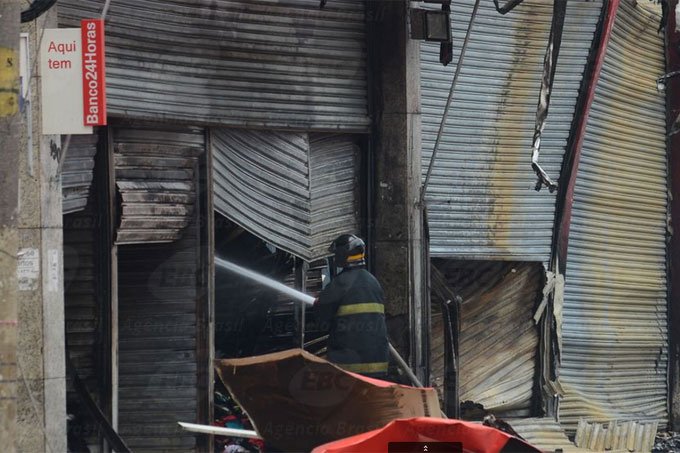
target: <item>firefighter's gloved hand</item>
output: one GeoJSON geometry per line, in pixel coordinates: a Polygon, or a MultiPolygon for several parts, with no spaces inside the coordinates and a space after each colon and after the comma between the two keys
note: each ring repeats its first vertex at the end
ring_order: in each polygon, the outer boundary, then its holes
{"type": "Polygon", "coordinates": [[[319,298],[317,298],[319,297],[315,298],[313,303],[313,307],[318,306],[319,302],[319,298]]]}

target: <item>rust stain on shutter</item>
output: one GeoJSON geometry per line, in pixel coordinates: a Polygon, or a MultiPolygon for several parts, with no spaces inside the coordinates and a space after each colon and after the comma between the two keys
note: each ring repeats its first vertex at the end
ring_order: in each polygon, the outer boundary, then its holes
{"type": "MultiPolygon", "coordinates": [[[[526,125],[531,124],[536,114],[536,101],[540,84],[536,79],[537,70],[543,64],[545,43],[550,31],[550,21],[520,21],[512,23],[510,35],[517,45],[507,48],[512,57],[511,66],[502,84],[501,100],[497,105],[497,117],[495,129],[497,141],[492,153],[493,157],[490,179],[491,190],[493,194],[490,218],[491,222],[489,231],[491,244],[504,254],[512,254],[513,245],[520,233],[528,238],[534,235],[529,231],[521,232],[522,214],[527,195],[532,195],[531,189],[528,152],[530,148],[531,138],[526,125]]],[[[530,15],[546,14],[545,6],[527,2],[521,6],[530,15]]]]}

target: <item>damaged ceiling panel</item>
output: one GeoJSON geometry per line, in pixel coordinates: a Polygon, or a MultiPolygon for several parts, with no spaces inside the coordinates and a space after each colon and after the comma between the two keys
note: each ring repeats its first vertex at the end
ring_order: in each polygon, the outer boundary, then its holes
{"type": "MultiPolygon", "coordinates": [[[[499,15],[491,1],[482,1],[472,29],[464,64],[459,77],[426,195],[432,256],[466,259],[497,259],[531,261],[547,261],[549,257],[554,215],[555,194],[534,191],[536,177],[531,167],[531,150],[544,58],[550,30],[553,10],[552,2],[541,0],[526,0],[506,15],[499,15]]],[[[602,1],[570,0],[568,4],[561,49],[557,65],[549,113],[541,144],[541,165],[552,176],[558,176],[572,121],[578,92],[601,7],[602,1]]],[[[457,62],[475,0],[454,0],[452,4],[453,62],[446,68],[439,63],[439,44],[424,43],[421,48],[421,70],[423,173],[427,170],[457,62]]]]}
{"type": "MultiPolygon", "coordinates": [[[[538,263],[492,262],[467,262],[436,259],[432,271],[433,303],[441,303],[437,295],[448,292],[437,288],[443,284],[452,292],[460,295],[462,300],[459,340],[459,374],[460,402],[471,401],[481,405],[487,410],[504,417],[520,417],[529,415],[538,349],[538,331],[533,321],[533,312],[544,282],[544,267],[538,263]]],[[[432,357],[433,378],[436,383],[443,371],[443,348],[434,343],[439,355],[432,357]]],[[[433,335],[443,338],[442,317],[433,317],[433,335]]]]}
{"type": "MultiPolygon", "coordinates": [[[[70,138],[62,171],[62,204],[63,214],[68,214],[83,210],[87,203],[92,183],[98,139],[98,135],[93,134],[89,135],[72,135],[70,138]]],[[[62,146],[62,151],[64,148],[65,142],[62,146]]]]}
{"type": "Polygon", "coordinates": [[[119,223],[116,233],[116,245],[129,244],[171,242],[177,240],[194,216],[197,196],[198,158],[204,150],[205,144],[204,131],[200,129],[161,129],[115,128],[114,135],[115,183],[120,204],[119,223]]]}
{"type": "MultiPolygon", "coordinates": [[[[117,0],[110,3],[106,21],[107,110],[110,116],[138,119],[187,122],[191,124],[224,125],[240,127],[291,128],[302,130],[348,130],[367,133],[369,122],[367,107],[366,39],[364,2],[353,0],[333,0],[320,10],[318,0],[163,0],[117,0]]],[[[106,0],[60,0],[58,9],[60,27],[80,27],[80,19],[100,16],[106,0]]]]}
{"type": "Polygon", "coordinates": [[[257,131],[230,129],[214,129],[213,135],[215,210],[262,239],[307,261],[311,261],[328,255],[327,246],[340,233],[359,233],[358,174],[359,154],[351,136],[339,135],[324,135],[270,131],[257,131]]]}
{"type": "Polygon", "coordinates": [[[587,125],[575,187],[568,251],[563,312],[563,335],[561,381],[565,394],[560,406],[560,420],[570,431],[575,429],[580,417],[601,421],[627,419],[667,422],[667,356],[666,247],[665,240],[667,203],[665,129],[665,97],[656,90],[656,79],[664,73],[664,36],[657,32],[661,10],[657,3],[622,0],[617,13],[587,125]]]}

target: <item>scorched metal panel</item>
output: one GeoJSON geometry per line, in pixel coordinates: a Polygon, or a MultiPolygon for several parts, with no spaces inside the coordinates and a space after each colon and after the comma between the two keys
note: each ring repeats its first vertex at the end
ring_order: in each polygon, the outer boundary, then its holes
{"type": "Polygon", "coordinates": [[[200,296],[198,279],[198,222],[193,222],[178,241],[168,244],[135,244],[118,247],[119,363],[119,432],[133,452],[181,452],[196,451],[196,437],[180,429],[176,421],[194,421],[199,419],[198,408],[198,382],[199,364],[197,356],[197,306],[200,296]]]}
{"type": "MultiPolygon", "coordinates": [[[[458,294],[462,299],[460,310],[460,329],[458,333],[458,368],[460,401],[481,404],[485,410],[503,418],[530,416],[538,349],[538,331],[532,318],[535,305],[543,279],[543,265],[538,263],[502,262],[493,261],[477,262],[435,259],[432,268],[432,280],[433,300],[441,306],[441,302],[449,300],[451,294],[458,294]]],[[[432,376],[437,384],[443,383],[444,373],[444,349],[441,341],[444,337],[444,322],[440,308],[433,311],[432,333],[434,349],[432,353],[432,376]]],[[[461,416],[470,416],[466,404],[461,410],[461,416]]]]}
{"type": "Polygon", "coordinates": [[[195,212],[198,158],[205,148],[205,134],[203,129],[195,128],[159,128],[115,128],[114,133],[114,154],[116,187],[121,203],[120,219],[116,233],[116,244],[130,244],[156,242],[169,242],[177,240],[190,222],[195,212]]]}
{"type": "Polygon", "coordinates": [[[657,32],[660,19],[660,6],[652,3],[621,0],[588,120],[575,188],[567,262],[563,317],[563,350],[561,379],[566,395],[560,406],[560,420],[570,429],[575,429],[580,417],[602,421],[614,419],[631,419],[667,421],[667,376],[666,231],[667,190],[666,182],[665,101],[663,93],[657,92],[655,79],[665,73],[663,35],[657,32]]]}
{"type": "MultiPolygon", "coordinates": [[[[364,2],[351,0],[333,0],[320,10],[319,0],[164,0],[118,0],[111,2],[106,21],[107,106],[109,115],[127,118],[182,121],[195,124],[292,128],[308,130],[348,130],[364,132],[368,130],[364,2]]],[[[105,0],[64,0],[59,2],[60,26],[79,26],[79,19],[100,16],[105,0]]]]}
{"type": "MultiPolygon", "coordinates": [[[[549,258],[553,224],[555,196],[546,190],[534,191],[536,177],[531,167],[531,150],[543,63],[551,25],[553,3],[543,0],[526,0],[505,16],[498,14],[491,1],[482,1],[476,18],[427,192],[428,215],[432,257],[545,261],[549,258]]],[[[601,1],[569,0],[547,124],[542,139],[540,163],[552,178],[558,177],[584,69],[601,7],[601,1]]],[[[423,141],[423,173],[427,169],[471,13],[474,0],[454,0],[452,4],[453,62],[444,68],[439,62],[439,45],[425,42],[421,48],[422,133],[423,141]]]]}

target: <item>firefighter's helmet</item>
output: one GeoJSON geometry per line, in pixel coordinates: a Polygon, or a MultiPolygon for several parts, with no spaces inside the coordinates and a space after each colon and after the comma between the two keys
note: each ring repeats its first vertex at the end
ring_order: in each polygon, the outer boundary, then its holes
{"type": "Polygon", "coordinates": [[[336,238],[331,244],[328,251],[334,254],[335,264],[337,267],[348,268],[358,267],[366,265],[365,257],[366,249],[364,241],[360,238],[352,234],[343,234],[336,238]]]}

